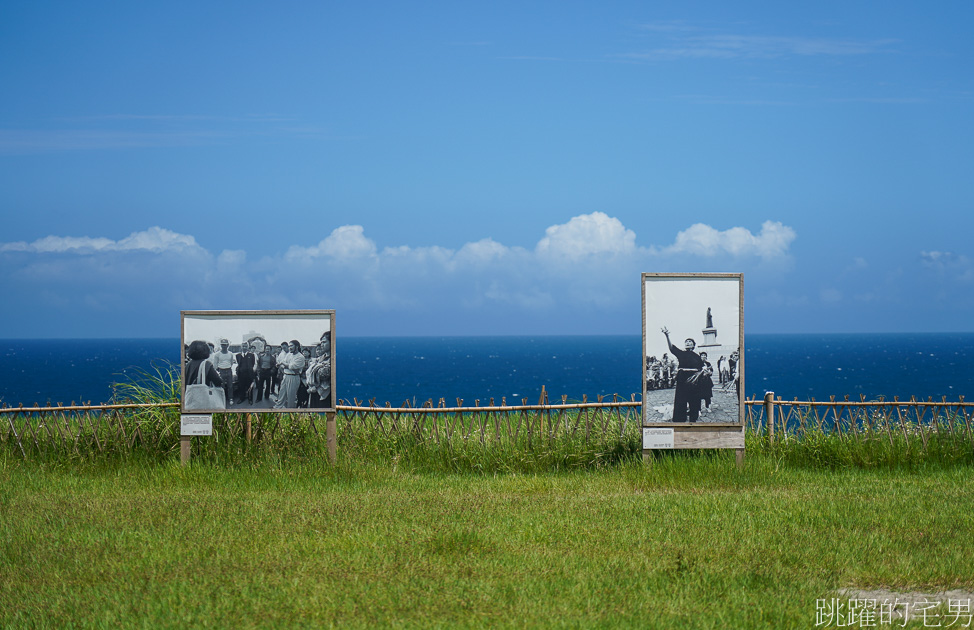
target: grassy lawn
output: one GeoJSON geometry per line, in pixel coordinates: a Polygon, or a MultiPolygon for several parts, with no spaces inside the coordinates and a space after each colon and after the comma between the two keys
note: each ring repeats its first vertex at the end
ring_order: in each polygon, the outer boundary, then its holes
{"type": "Polygon", "coordinates": [[[449,626],[666,627],[814,627],[817,598],[829,598],[841,587],[936,591],[974,586],[974,478],[969,464],[880,470],[830,470],[786,464],[771,454],[749,453],[744,470],[736,470],[731,452],[662,458],[649,467],[632,459],[586,471],[490,475],[419,472],[390,461],[343,461],[334,468],[314,463],[196,464],[184,470],[175,463],[132,460],[63,464],[26,462],[0,453],[0,626],[15,627],[449,626]]]}

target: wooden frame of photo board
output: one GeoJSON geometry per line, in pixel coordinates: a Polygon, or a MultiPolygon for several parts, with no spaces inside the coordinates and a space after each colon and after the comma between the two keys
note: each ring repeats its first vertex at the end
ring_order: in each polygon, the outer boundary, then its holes
{"type": "Polygon", "coordinates": [[[644,461],[651,462],[654,451],[668,449],[735,449],[738,466],[743,464],[745,444],[744,433],[744,344],[743,273],[643,273],[641,277],[642,313],[642,402],[643,451],[644,461]],[[650,347],[667,347],[660,329],[674,324],[674,336],[670,343],[674,345],[682,343],[685,338],[703,339],[694,349],[729,353],[736,350],[738,359],[734,367],[733,392],[728,391],[730,385],[720,385],[721,404],[716,413],[731,416],[721,421],[673,421],[673,415],[664,401],[668,398],[676,398],[676,389],[650,389],[648,360],[652,354],[650,347]],[[718,344],[719,330],[711,319],[711,306],[717,306],[716,318],[720,318],[722,328],[731,330],[730,337],[726,333],[718,344]],[[704,322],[704,327],[696,328],[698,322],[704,322]]]}

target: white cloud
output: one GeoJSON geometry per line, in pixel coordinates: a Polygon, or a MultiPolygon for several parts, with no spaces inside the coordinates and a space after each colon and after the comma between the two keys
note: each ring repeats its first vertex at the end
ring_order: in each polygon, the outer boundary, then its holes
{"type": "Polygon", "coordinates": [[[481,266],[489,264],[500,260],[514,253],[523,252],[521,248],[509,248],[489,238],[478,241],[466,244],[456,253],[455,260],[460,264],[467,264],[481,266]]]}
{"type": "Polygon", "coordinates": [[[290,247],[284,257],[289,261],[300,261],[307,262],[316,258],[327,257],[335,259],[352,259],[371,258],[375,256],[377,249],[374,242],[364,236],[364,228],[359,225],[345,225],[335,229],[315,247],[304,247],[296,245],[290,247]]]}
{"type": "MultiPolygon", "coordinates": [[[[250,258],[244,250],[229,249],[211,253],[198,245],[192,236],[154,227],[116,241],[108,238],[49,236],[36,241],[0,244],[5,273],[0,279],[0,290],[9,295],[53,295],[75,306],[94,294],[101,306],[134,317],[148,310],[162,312],[183,309],[284,308],[339,308],[360,314],[407,314],[437,331],[436,323],[458,327],[469,319],[490,317],[514,327],[524,317],[558,317],[560,313],[617,312],[637,308],[633,280],[643,270],[662,270],[676,263],[688,271],[687,255],[709,260],[716,252],[732,258],[740,271],[739,259],[774,256],[786,253],[795,231],[779,223],[767,222],[756,236],[741,226],[721,232],[707,225],[696,225],[677,235],[676,244],[662,249],[637,246],[635,232],[625,227],[619,219],[598,211],[548,227],[533,249],[509,246],[489,238],[466,243],[459,248],[396,245],[379,248],[360,225],[338,226],[314,246],[293,245],[284,251],[250,258]]],[[[60,310],[67,309],[51,298],[41,305],[60,310]]]]}
{"type": "Polygon", "coordinates": [[[246,261],[246,252],[243,250],[223,250],[217,258],[217,267],[219,271],[224,272],[234,271],[240,269],[246,261]]]}
{"type": "Polygon", "coordinates": [[[764,221],[761,230],[757,235],[742,227],[735,227],[722,231],[705,224],[696,224],[685,230],[678,233],[674,244],[662,250],[663,254],[690,254],[709,257],[725,254],[729,254],[736,257],[757,256],[766,259],[785,255],[796,236],[794,229],[775,221],[764,221]]]}
{"type": "Polygon", "coordinates": [[[634,232],[626,228],[618,219],[601,212],[573,217],[567,224],[549,226],[546,230],[546,235],[537,243],[536,252],[543,257],[554,257],[575,260],[593,256],[614,256],[630,254],[636,251],[635,240],[636,236],[634,232]]]}
{"type": "Polygon", "coordinates": [[[157,253],[170,250],[201,249],[192,236],[181,234],[156,226],[140,232],[135,232],[124,238],[117,241],[103,237],[77,237],[47,236],[29,243],[19,242],[0,244],[0,251],[16,251],[40,253],[87,253],[129,251],[145,251],[157,253]]]}

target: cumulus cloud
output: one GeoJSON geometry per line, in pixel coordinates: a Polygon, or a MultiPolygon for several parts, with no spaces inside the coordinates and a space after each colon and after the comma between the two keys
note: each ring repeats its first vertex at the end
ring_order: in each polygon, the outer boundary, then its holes
{"type": "Polygon", "coordinates": [[[551,226],[546,229],[545,237],[538,242],[536,252],[541,256],[548,256],[576,260],[593,256],[624,255],[636,252],[635,233],[624,226],[618,219],[601,212],[594,213],[574,217],[565,224],[551,226]]]}
{"type": "Polygon", "coordinates": [[[328,236],[313,247],[303,247],[296,245],[290,247],[285,255],[285,260],[308,262],[317,258],[328,257],[334,259],[358,259],[375,257],[377,250],[375,243],[364,235],[364,228],[359,225],[346,225],[334,229],[328,236]]]}
{"type": "MultiPolygon", "coordinates": [[[[543,322],[557,313],[598,312],[637,310],[633,281],[640,271],[671,270],[668,265],[686,268],[688,256],[710,261],[720,253],[739,271],[745,259],[760,260],[786,255],[795,231],[777,222],[767,221],[756,235],[741,226],[722,231],[699,223],[679,233],[669,247],[637,247],[636,234],[615,217],[596,211],[547,228],[533,248],[509,246],[487,237],[458,247],[392,245],[380,248],[360,224],[339,226],[314,245],[293,244],[282,252],[250,258],[245,250],[230,249],[210,253],[191,236],[156,227],[121,238],[50,236],[31,242],[0,243],[6,276],[0,279],[0,289],[9,294],[52,295],[80,309],[90,302],[130,318],[148,309],[161,313],[189,309],[282,308],[338,308],[359,313],[412,313],[418,323],[439,331],[431,319],[437,317],[456,327],[473,315],[517,322],[519,317],[532,316],[543,322]]],[[[44,304],[62,309],[51,299],[44,304]]]]}
{"type": "Polygon", "coordinates": [[[737,257],[756,256],[766,259],[785,255],[796,236],[795,230],[776,221],[764,221],[759,233],[755,234],[743,227],[734,227],[721,231],[705,224],[696,224],[677,234],[674,244],[661,250],[665,254],[680,254],[685,253],[708,257],[727,254],[737,257]]]}

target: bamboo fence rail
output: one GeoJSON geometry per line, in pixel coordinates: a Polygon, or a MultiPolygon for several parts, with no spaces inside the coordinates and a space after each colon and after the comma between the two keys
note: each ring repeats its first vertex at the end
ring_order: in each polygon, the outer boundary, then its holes
{"type": "MultiPolygon", "coordinates": [[[[438,443],[475,440],[484,444],[505,441],[530,445],[533,441],[562,439],[607,440],[638,436],[641,425],[641,404],[633,394],[628,400],[616,395],[571,403],[562,395],[560,403],[550,404],[544,391],[537,404],[529,404],[526,398],[512,405],[503,397],[499,406],[492,398],[483,407],[477,399],[472,406],[459,399],[450,407],[442,397],[435,405],[432,399],[417,407],[406,402],[400,408],[355,400],[336,406],[338,440],[353,441],[373,431],[438,443]]],[[[770,392],[763,400],[745,399],[744,422],[746,433],[781,439],[799,439],[808,434],[836,434],[847,439],[904,439],[925,449],[932,434],[947,433],[974,443],[974,403],[946,400],[848,400],[783,400],[770,392]]],[[[123,404],[16,407],[0,408],[0,447],[11,448],[26,457],[28,452],[118,452],[139,447],[165,451],[179,449],[179,403],[131,403],[123,404]]],[[[274,439],[282,432],[298,429],[324,437],[324,422],[318,414],[269,414],[236,412],[215,415],[214,428],[226,440],[274,439]]]]}

